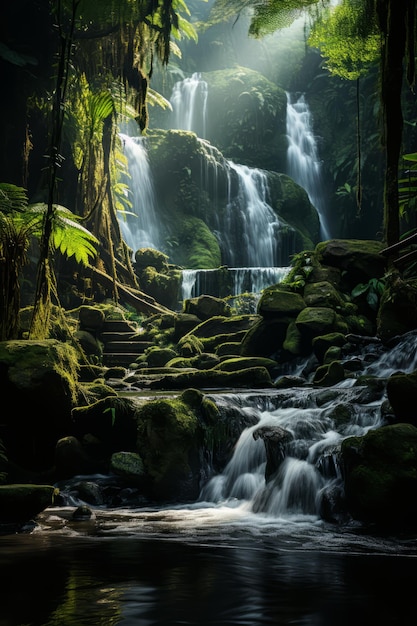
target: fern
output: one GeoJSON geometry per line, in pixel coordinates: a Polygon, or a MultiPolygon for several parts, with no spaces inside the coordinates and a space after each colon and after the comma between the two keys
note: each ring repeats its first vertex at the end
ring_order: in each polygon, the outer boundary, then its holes
{"type": "MultiPolygon", "coordinates": [[[[62,254],[68,258],[74,256],[78,263],[88,266],[90,259],[95,257],[97,253],[96,247],[99,243],[98,239],[89,231],[78,222],[80,218],[75,215],[68,209],[60,205],[54,205],[54,211],[53,226],[51,240],[51,245],[55,250],[59,250],[62,254]]],[[[27,207],[33,214],[38,215],[43,219],[44,214],[45,214],[48,206],[44,203],[37,203],[27,207]]],[[[39,226],[43,223],[40,219],[39,226]]]]}

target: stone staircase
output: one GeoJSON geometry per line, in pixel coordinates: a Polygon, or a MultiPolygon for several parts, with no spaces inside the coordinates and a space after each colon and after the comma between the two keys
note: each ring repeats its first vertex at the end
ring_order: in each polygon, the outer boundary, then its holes
{"type": "Polygon", "coordinates": [[[151,346],[153,342],[143,341],[138,334],[136,329],[126,320],[105,320],[103,327],[100,333],[100,340],[103,344],[103,356],[102,361],[104,366],[109,367],[118,366],[127,367],[145,352],[146,348],[151,346]]]}

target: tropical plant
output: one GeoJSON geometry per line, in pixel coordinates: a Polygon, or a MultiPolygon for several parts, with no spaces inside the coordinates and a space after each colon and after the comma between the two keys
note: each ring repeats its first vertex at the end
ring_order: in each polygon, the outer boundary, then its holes
{"type": "MultiPolygon", "coordinates": [[[[0,183],[0,322],[0,341],[16,339],[18,335],[18,326],[20,303],[20,283],[23,269],[27,262],[27,255],[31,241],[35,239],[40,240],[43,232],[43,223],[48,206],[44,203],[28,204],[26,191],[20,187],[5,183],[0,183]]],[[[50,253],[58,252],[68,258],[74,257],[77,263],[87,265],[96,254],[98,241],[91,233],[80,224],[80,219],[65,207],[55,204],[50,243],[50,253]]]]}

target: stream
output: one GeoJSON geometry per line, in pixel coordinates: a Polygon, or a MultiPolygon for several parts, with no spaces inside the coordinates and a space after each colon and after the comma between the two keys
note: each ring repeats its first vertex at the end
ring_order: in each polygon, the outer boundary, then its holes
{"type": "MultiPolygon", "coordinates": [[[[354,384],[354,377],[333,388],[316,388],[307,383],[304,387],[279,390],[223,390],[206,392],[219,408],[245,423],[226,468],[207,479],[196,502],[165,506],[133,505],[115,508],[93,507],[92,518],[75,521],[72,515],[79,501],[68,499],[65,506],[46,509],[24,533],[0,536],[0,562],[2,574],[0,626],[101,625],[260,625],[264,624],[322,626],[412,624],[416,619],[415,584],[417,577],[417,534],[382,532],[349,519],[330,524],[320,516],[320,497],[341,482],[334,450],[344,437],[363,434],[382,425],[381,407],[385,397],[383,386],[368,387],[354,384]],[[265,482],[266,457],[264,441],[253,436],[258,427],[279,426],[290,431],[293,437],[286,445],[284,461],[275,479],[265,482]]],[[[413,371],[416,367],[416,333],[409,333],[393,348],[384,351],[372,344],[355,357],[362,362],[362,372],[385,378],[395,371],[413,371]]],[[[84,477],[90,480],[102,480],[106,477],[84,477]]],[[[71,493],[70,481],[65,488],[71,493]]]]}

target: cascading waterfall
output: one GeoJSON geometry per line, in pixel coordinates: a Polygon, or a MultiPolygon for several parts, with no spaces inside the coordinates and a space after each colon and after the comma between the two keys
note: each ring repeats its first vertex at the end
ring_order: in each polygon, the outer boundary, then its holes
{"type": "Polygon", "coordinates": [[[320,224],[320,233],[322,241],[332,238],[326,218],[323,203],[323,188],[321,170],[321,163],[318,157],[316,140],[313,134],[311,116],[308,105],[303,94],[295,102],[287,92],[287,125],[288,148],[287,155],[288,175],[306,191],[312,204],[318,213],[320,224]]]}
{"type": "Polygon", "coordinates": [[[206,82],[202,78],[200,73],[194,73],[192,76],[176,82],[174,86],[170,100],[172,106],[174,119],[174,129],[192,131],[200,137],[204,139],[206,134],[207,97],[208,93],[208,87],[206,82]]]}
{"type": "MultiPolygon", "coordinates": [[[[232,296],[243,292],[238,290],[244,282],[248,286],[244,289],[255,291],[280,280],[275,280],[277,267],[287,264],[289,256],[294,252],[291,242],[282,243],[281,226],[276,214],[268,202],[268,187],[266,173],[261,170],[241,165],[225,160],[221,167],[227,168],[228,184],[228,201],[226,211],[217,211],[217,223],[212,225],[221,246],[223,264],[233,268],[236,277],[232,289],[232,296]],[[239,275],[237,270],[240,266],[243,272],[239,275]]],[[[208,86],[199,73],[194,73],[192,76],[176,83],[170,99],[176,128],[195,132],[201,141],[205,139],[208,86]]],[[[203,141],[208,163],[214,164],[210,172],[202,171],[202,182],[215,197],[219,163],[213,155],[214,147],[203,141]]],[[[193,292],[193,296],[213,292],[204,290],[207,282],[203,277],[199,284],[197,276],[202,276],[202,270],[193,275],[189,273],[183,275],[183,295],[193,292]]],[[[291,235],[287,235],[287,240],[291,239],[291,235]]]]}
{"type": "MultiPolygon", "coordinates": [[[[309,388],[259,392],[245,392],[241,394],[213,394],[209,396],[222,412],[241,416],[242,423],[252,422],[243,431],[237,442],[231,459],[222,472],[212,477],[201,490],[200,501],[237,508],[270,517],[293,519],[319,518],[325,495],[342,488],[342,472],[337,458],[342,440],[350,436],[360,437],[384,424],[380,409],[386,395],[382,389],[364,395],[364,386],[354,384],[355,378],[350,386],[343,383],[332,388],[332,392],[326,401],[328,390],[309,388]],[[268,436],[272,438],[283,433],[287,435],[282,445],[282,458],[277,470],[266,481],[268,436]],[[267,432],[264,442],[258,433],[267,432]]],[[[410,373],[416,370],[416,356],[417,334],[415,330],[406,335],[389,351],[371,344],[362,351],[363,375],[388,377],[396,371],[410,373]]]]}
{"type": "Polygon", "coordinates": [[[270,267],[279,265],[280,224],[277,216],[267,201],[268,192],[267,177],[264,171],[228,161],[229,171],[229,199],[226,211],[219,225],[219,231],[224,263],[233,267],[241,266],[246,267],[270,267]],[[231,179],[233,172],[238,180],[237,191],[233,193],[234,186],[231,179]]]}
{"type": "Polygon", "coordinates": [[[260,294],[267,286],[279,283],[285,278],[291,268],[287,267],[249,267],[229,268],[225,269],[201,270],[183,270],[182,275],[182,287],[181,300],[196,297],[202,294],[217,296],[219,295],[219,274],[222,273],[224,278],[224,273],[227,273],[227,295],[236,296],[240,294],[247,293],[260,294]]]}
{"type": "Polygon", "coordinates": [[[119,222],[123,237],[127,244],[134,252],[142,247],[147,247],[159,249],[160,241],[160,229],[156,215],[155,202],[155,192],[144,139],[140,137],[132,137],[123,133],[119,133],[127,159],[130,178],[128,185],[134,192],[131,199],[132,205],[131,212],[119,215],[119,222]]]}

